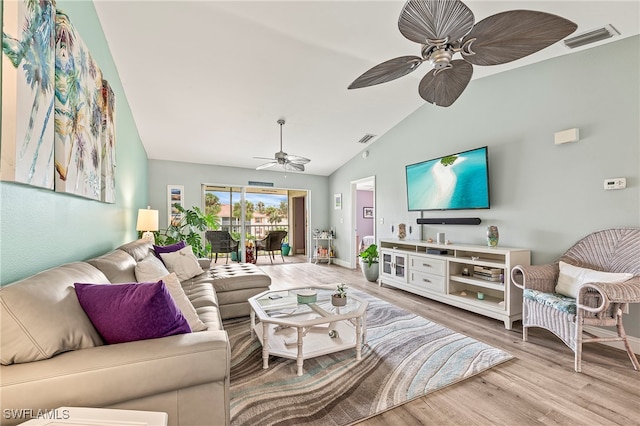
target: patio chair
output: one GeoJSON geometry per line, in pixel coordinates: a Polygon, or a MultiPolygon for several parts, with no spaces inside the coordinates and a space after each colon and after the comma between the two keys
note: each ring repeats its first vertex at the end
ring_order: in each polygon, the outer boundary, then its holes
{"type": "Polygon", "coordinates": [[[282,251],[281,247],[283,242],[287,235],[287,231],[278,230],[280,231],[269,231],[266,236],[262,239],[256,241],[256,250],[261,251],[267,252],[272,264],[275,257],[274,253],[279,250],[281,255],[283,263],[285,260],[282,251]]]}
{"type": "Polygon", "coordinates": [[[615,228],[592,233],[579,241],[562,255],[556,263],[546,265],[516,266],[511,271],[512,281],[516,286],[523,289],[523,340],[527,341],[529,327],[539,327],[549,330],[562,340],[575,354],[574,365],[575,372],[581,372],[582,343],[622,341],[635,370],[640,369],[638,361],[628,342],[623,325],[623,314],[631,303],[640,303],[640,228],[615,228]],[[584,326],[616,326],[617,337],[599,337],[584,331],[584,326]]]}
{"type": "MultiPolygon", "coordinates": [[[[229,253],[236,253],[238,256],[238,241],[234,240],[227,231],[205,231],[205,238],[211,245],[210,260],[213,260],[213,256],[215,252],[215,263],[217,263],[218,255],[220,253],[226,253],[227,255],[225,263],[228,263],[229,253]]],[[[239,262],[240,257],[236,256],[239,262]]]]}

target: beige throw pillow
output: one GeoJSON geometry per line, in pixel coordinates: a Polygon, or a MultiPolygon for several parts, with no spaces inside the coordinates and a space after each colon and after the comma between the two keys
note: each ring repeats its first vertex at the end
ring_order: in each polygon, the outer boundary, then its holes
{"type": "Polygon", "coordinates": [[[179,280],[182,281],[189,279],[204,272],[194,254],[191,246],[186,246],[186,247],[175,252],[169,253],[160,253],[162,260],[165,264],[169,272],[175,272],[179,280]]]}
{"type": "Polygon", "coordinates": [[[195,309],[186,295],[175,273],[170,273],[169,275],[162,277],[162,279],[171,296],[178,307],[189,324],[190,327],[193,332],[206,330],[208,328],[199,318],[195,309]]]}
{"type": "Polygon", "coordinates": [[[633,277],[632,273],[613,273],[597,271],[579,267],[560,261],[559,264],[560,271],[558,281],[556,287],[556,293],[575,298],[577,298],[580,285],[587,283],[594,283],[601,282],[606,283],[623,282],[633,277]]]}
{"type": "Polygon", "coordinates": [[[136,282],[156,282],[165,276],[169,274],[169,272],[161,260],[152,254],[148,254],[144,259],[137,263],[135,270],[136,282]]]}

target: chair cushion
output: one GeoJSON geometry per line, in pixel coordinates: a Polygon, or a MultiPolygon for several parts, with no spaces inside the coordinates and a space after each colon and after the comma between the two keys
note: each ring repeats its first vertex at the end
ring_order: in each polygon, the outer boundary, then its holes
{"type": "Polygon", "coordinates": [[[535,301],[542,304],[556,309],[562,312],[575,315],[576,313],[576,299],[556,293],[545,293],[537,290],[525,289],[523,293],[524,298],[535,301]]]}
{"type": "Polygon", "coordinates": [[[593,270],[579,267],[560,261],[559,264],[559,275],[557,284],[555,289],[556,293],[575,298],[578,296],[578,290],[581,285],[587,283],[595,283],[599,282],[606,283],[622,282],[632,278],[634,274],[628,273],[613,273],[593,270]]]}

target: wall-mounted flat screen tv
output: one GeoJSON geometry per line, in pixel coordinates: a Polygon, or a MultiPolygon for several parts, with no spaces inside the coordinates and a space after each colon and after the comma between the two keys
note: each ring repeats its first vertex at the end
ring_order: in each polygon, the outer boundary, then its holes
{"type": "Polygon", "coordinates": [[[488,167],[488,150],[486,146],[480,148],[449,155],[406,166],[406,179],[408,211],[439,210],[486,209],[490,207],[488,167]]]}

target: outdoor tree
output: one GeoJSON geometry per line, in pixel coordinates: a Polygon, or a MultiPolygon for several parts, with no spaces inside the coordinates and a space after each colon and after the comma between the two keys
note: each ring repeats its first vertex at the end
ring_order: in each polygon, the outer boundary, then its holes
{"type": "Polygon", "coordinates": [[[272,224],[276,223],[280,223],[282,221],[282,217],[280,214],[280,210],[274,207],[275,206],[270,206],[265,209],[265,213],[267,217],[268,222],[272,224]]]}
{"type": "Polygon", "coordinates": [[[205,214],[209,215],[218,216],[222,208],[219,197],[217,195],[208,192],[205,196],[205,214]]]}
{"type": "Polygon", "coordinates": [[[279,213],[282,219],[283,218],[288,217],[288,203],[285,201],[281,201],[280,204],[279,209],[279,213]]]}
{"type": "MultiPolygon", "coordinates": [[[[253,216],[253,214],[255,210],[254,204],[250,201],[245,201],[245,214],[246,220],[250,220],[253,216]]],[[[233,207],[232,216],[235,218],[240,219],[241,217],[241,206],[240,202],[236,202],[238,203],[234,203],[233,207]]]]}

